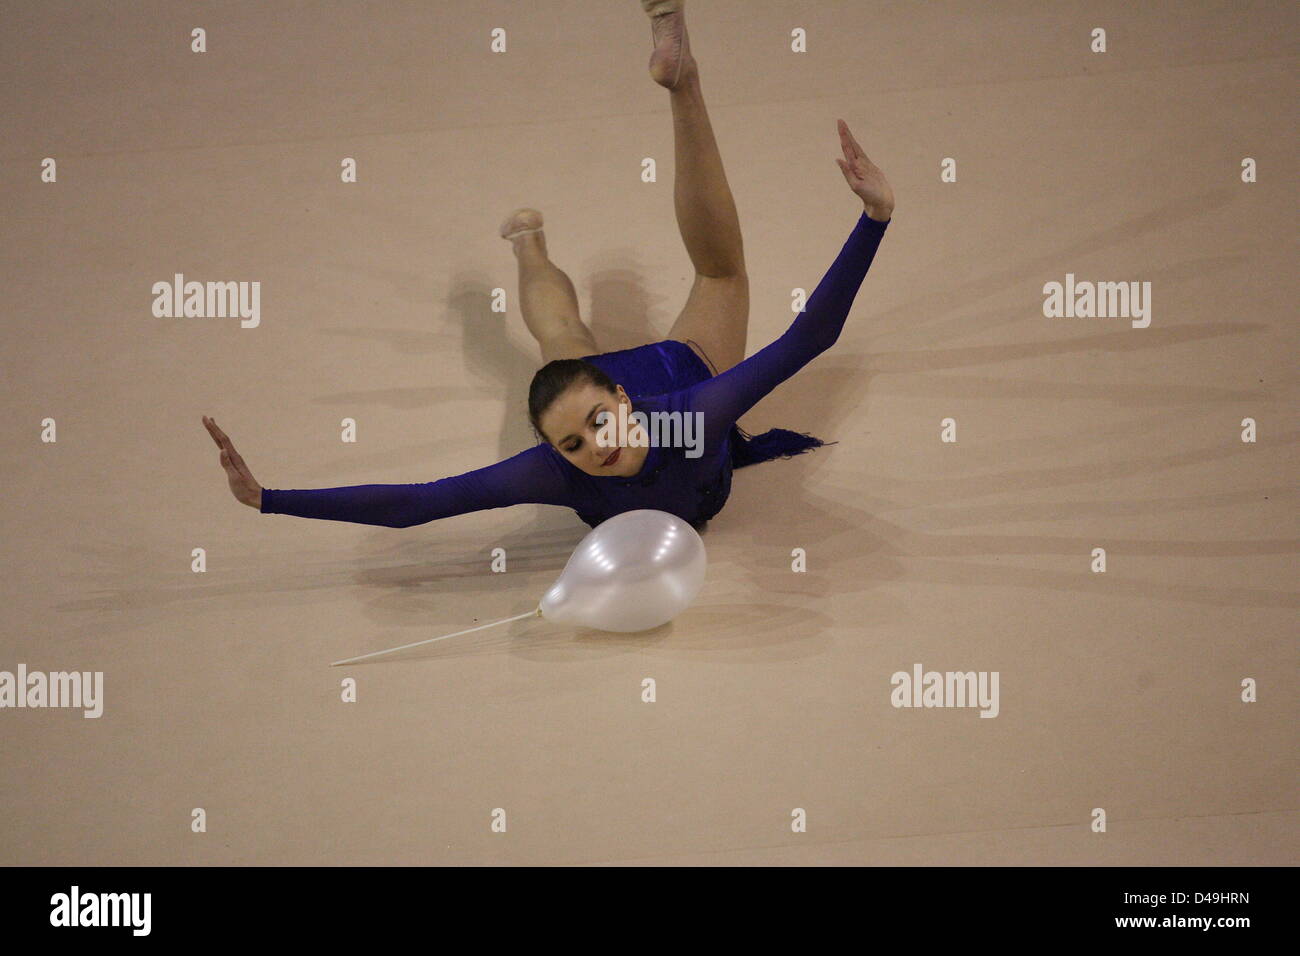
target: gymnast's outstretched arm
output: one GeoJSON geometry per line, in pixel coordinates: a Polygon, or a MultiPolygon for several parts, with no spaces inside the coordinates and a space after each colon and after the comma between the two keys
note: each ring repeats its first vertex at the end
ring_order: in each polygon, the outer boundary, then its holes
{"type": "Polygon", "coordinates": [[[266,489],[259,485],[227,436],[206,416],[203,422],[221,450],[221,462],[226,471],[232,492],[240,502],[268,513],[404,528],[464,513],[526,503],[541,503],[569,506],[573,504],[561,466],[544,445],[534,446],[512,457],[483,468],[431,482],[412,484],[375,484],[317,489],[266,489]]]}
{"type": "Polygon", "coordinates": [[[772,390],[835,343],[894,212],[894,195],[882,172],[869,161],[841,120],[840,135],[846,161],[837,160],[851,189],[863,200],[864,210],[842,250],[788,330],[780,338],[732,368],[687,390],[686,408],[703,413],[706,442],[715,442],[736,420],[772,390]]]}

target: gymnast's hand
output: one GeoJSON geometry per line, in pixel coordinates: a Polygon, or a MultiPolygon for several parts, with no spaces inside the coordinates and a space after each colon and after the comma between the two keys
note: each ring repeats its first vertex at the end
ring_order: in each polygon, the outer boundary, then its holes
{"type": "Polygon", "coordinates": [[[262,487],[256,482],[244,461],[236,450],[228,437],[215,423],[213,419],[203,415],[203,422],[214,441],[221,450],[220,461],[226,473],[231,491],[239,502],[261,510],[262,487]]]}
{"type": "Polygon", "coordinates": [[[887,221],[891,218],[894,207],[894,194],[882,171],[870,161],[850,132],[843,119],[837,121],[841,143],[845,160],[835,159],[852,191],[862,199],[868,217],[881,222],[887,221]]]}

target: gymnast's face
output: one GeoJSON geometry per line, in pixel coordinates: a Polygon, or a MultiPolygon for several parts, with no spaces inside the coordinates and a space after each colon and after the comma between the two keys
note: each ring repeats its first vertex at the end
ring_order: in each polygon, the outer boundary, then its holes
{"type": "Polygon", "coordinates": [[[597,442],[602,426],[597,420],[602,410],[613,416],[610,432],[617,439],[617,421],[620,404],[626,405],[629,432],[640,429],[630,417],[634,410],[629,397],[620,384],[613,395],[588,381],[572,386],[560,395],[539,419],[544,434],[560,454],[581,471],[594,476],[631,477],[640,472],[649,448],[635,445],[602,445],[597,442]]]}

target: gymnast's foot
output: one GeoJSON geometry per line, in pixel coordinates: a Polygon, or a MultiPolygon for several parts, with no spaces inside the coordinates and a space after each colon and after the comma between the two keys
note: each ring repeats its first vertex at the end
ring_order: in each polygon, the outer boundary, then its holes
{"type": "Polygon", "coordinates": [[[503,223],[500,229],[500,235],[514,244],[516,240],[535,235],[541,235],[543,231],[543,216],[538,210],[530,208],[521,208],[514,211],[503,223]]]}
{"type": "Polygon", "coordinates": [[[684,15],[685,0],[641,0],[642,7],[652,19],[652,35],[655,46],[649,66],[652,77],[659,84],[671,90],[676,88],[682,81],[696,70],[696,64],[691,53],[684,15]]]}

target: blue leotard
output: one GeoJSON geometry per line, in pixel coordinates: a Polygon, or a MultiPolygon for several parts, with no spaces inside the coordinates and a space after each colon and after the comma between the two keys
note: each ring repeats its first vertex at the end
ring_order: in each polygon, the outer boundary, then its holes
{"type": "Polygon", "coordinates": [[[584,358],[607,372],[633,399],[636,412],[703,412],[703,455],[688,457],[686,448],[650,445],[642,470],[633,477],[593,476],[578,469],[549,443],[542,443],[489,466],[432,482],[411,484],[375,484],[319,489],[289,490],[262,489],[261,512],[402,528],[469,512],[527,503],[567,506],[592,528],[616,514],[637,509],[654,509],[672,513],[699,527],[721,509],[729,496],[733,468],[798,453],[823,444],[819,439],[778,428],[754,437],[738,430],[737,419],[775,388],[835,343],[889,223],[875,221],[863,213],[836,259],[787,331],[771,344],[720,375],[713,376],[688,345],[673,340],[584,358]]]}

